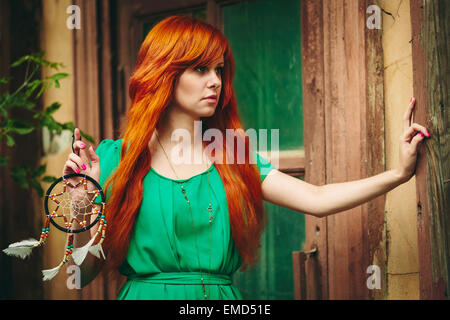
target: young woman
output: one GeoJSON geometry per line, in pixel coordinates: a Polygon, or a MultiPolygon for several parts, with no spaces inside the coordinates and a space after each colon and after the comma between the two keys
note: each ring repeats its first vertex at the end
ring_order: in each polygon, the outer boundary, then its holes
{"type": "Polygon", "coordinates": [[[235,94],[233,88],[234,60],[225,36],[211,25],[189,17],[172,16],[160,22],[149,32],[140,49],[136,68],[130,80],[129,92],[131,103],[127,116],[127,124],[119,140],[104,139],[95,151],[81,142],[79,129],[75,129],[74,153],[70,154],[63,171],[64,175],[75,172],[82,172],[98,180],[106,191],[108,232],[104,245],[107,258],[103,267],[92,255],[82,266],[84,285],[96,276],[102,267],[107,270],[118,270],[129,279],[119,293],[118,299],[243,299],[231,282],[231,275],[241,267],[243,271],[255,262],[265,221],[263,200],[303,213],[322,217],[355,207],[384,193],[409,180],[414,173],[418,144],[429,134],[424,127],[410,122],[415,100],[412,98],[403,118],[404,131],[400,140],[400,162],[397,168],[362,180],[318,186],[294,178],[277,170],[263,158],[251,151],[248,137],[237,134],[232,141],[226,138],[226,129],[243,129],[238,116],[235,94]],[[173,138],[174,132],[185,132],[191,137],[202,137],[207,129],[214,129],[222,135],[211,153],[203,152],[208,142],[194,138],[183,150],[191,161],[181,163],[171,156],[180,146],[173,138]],[[230,152],[237,158],[237,153],[231,143],[238,145],[242,142],[245,147],[245,163],[227,162],[230,152]],[[194,125],[201,120],[201,126],[194,125]]]}

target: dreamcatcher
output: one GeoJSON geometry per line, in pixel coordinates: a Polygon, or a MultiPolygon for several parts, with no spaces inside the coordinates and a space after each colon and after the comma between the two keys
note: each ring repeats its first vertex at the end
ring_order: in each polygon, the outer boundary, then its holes
{"type": "Polygon", "coordinates": [[[105,197],[101,186],[91,177],[87,175],[76,173],[72,173],[56,180],[49,188],[46,193],[44,201],[44,205],[46,217],[39,240],[30,239],[11,244],[9,247],[3,250],[7,255],[14,256],[24,259],[29,256],[34,248],[44,245],[49,235],[51,224],[60,230],[67,233],[67,236],[63,259],[58,266],[52,269],[42,271],[44,281],[52,279],[59,271],[62,266],[70,261],[71,256],[77,265],[81,265],[89,252],[98,258],[105,257],[102,247],[107,226],[105,216],[105,197]],[[74,248],[73,244],[74,234],[87,231],[99,223],[98,229],[87,244],[82,247],[74,248]]]}

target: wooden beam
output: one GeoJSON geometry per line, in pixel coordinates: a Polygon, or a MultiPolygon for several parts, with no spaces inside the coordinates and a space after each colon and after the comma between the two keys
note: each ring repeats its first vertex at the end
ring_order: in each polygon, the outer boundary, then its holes
{"type": "MultiPolygon", "coordinates": [[[[370,34],[366,27],[366,9],[369,5],[367,0],[350,1],[321,1],[302,1],[302,33],[304,121],[305,135],[305,180],[316,185],[321,185],[361,179],[382,172],[384,168],[384,139],[383,68],[381,53],[381,32],[377,29],[370,34]]],[[[317,245],[318,253],[314,265],[319,276],[319,281],[308,278],[308,297],[314,289],[321,295],[313,298],[336,299],[368,299],[371,295],[365,284],[367,267],[372,264],[373,258],[382,243],[384,220],[384,195],[370,202],[339,214],[320,219],[307,216],[305,220],[306,226],[306,238],[305,251],[317,245]],[[315,281],[320,284],[320,291],[309,286],[315,281]]],[[[381,264],[385,263],[384,255],[378,253],[381,264]]]]}
{"type": "MultiPolygon", "coordinates": [[[[371,29],[365,28],[365,70],[367,79],[366,82],[365,121],[362,122],[362,135],[367,142],[362,150],[362,160],[366,165],[362,167],[362,176],[372,176],[380,173],[386,170],[385,163],[385,129],[384,84],[384,69],[382,39],[382,31],[378,29],[371,29]]],[[[362,206],[363,212],[363,254],[367,255],[362,259],[370,265],[375,263],[380,268],[381,280],[381,289],[369,291],[370,297],[374,299],[385,299],[387,296],[387,262],[385,220],[385,213],[386,195],[382,195],[362,206]]],[[[380,6],[380,1],[367,0],[363,3],[362,8],[366,8],[374,4],[380,6]]],[[[366,10],[360,10],[362,14],[366,10]]]]}
{"type": "Polygon", "coordinates": [[[432,0],[428,1],[410,1],[412,31],[413,83],[416,102],[414,121],[427,127],[431,135],[431,139],[426,139],[419,149],[418,160],[416,171],[417,206],[420,278],[420,299],[448,299],[450,271],[450,255],[449,251],[450,231],[450,186],[448,182],[450,175],[449,155],[450,151],[450,136],[449,131],[450,117],[449,113],[445,111],[450,102],[449,92],[450,84],[448,54],[450,47],[448,40],[450,29],[448,22],[450,18],[450,6],[447,1],[432,0]]]}
{"type": "Polygon", "coordinates": [[[305,266],[306,260],[306,256],[305,252],[301,251],[292,251],[293,264],[293,268],[294,290],[294,300],[306,300],[307,296],[306,273],[305,266]]]}
{"type": "MultiPolygon", "coordinates": [[[[326,184],[325,165],[325,136],[324,81],[323,16],[322,1],[310,0],[301,1],[302,74],[304,130],[305,152],[305,181],[318,185],[326,184]]],[[[321,269],[315,272],[317,281],[311,278],[312,272],[307,273],[308,299],[328,299],[328,273],[327,228],[326,218],[321,219],[305,215],[305,230],[306,236],[304,249],[309,250],[317,246],[318,253],[316,266],[321,269]]]]}

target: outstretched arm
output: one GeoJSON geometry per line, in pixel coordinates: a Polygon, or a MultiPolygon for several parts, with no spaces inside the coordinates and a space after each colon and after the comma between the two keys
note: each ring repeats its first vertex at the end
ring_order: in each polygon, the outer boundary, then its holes
{"type": "Polygon", "coordinates": [[[400,158],[398,167],[368,178],[353,181],[316,186],[282,173],[275,169],[263,180],[262,189],[264,199],[281,206],[318,217],[322,217],[355,207],[389,191],[410,179],[414,173],[417,159],[417,151],[419,143],[426,137],[430,136],[427,130],[422,126],[415,123],[411,123],[412,113],[415,103],[415,99],[411,99],[410,103],[403,117],[403,133],[400,138],[400,158]]]}

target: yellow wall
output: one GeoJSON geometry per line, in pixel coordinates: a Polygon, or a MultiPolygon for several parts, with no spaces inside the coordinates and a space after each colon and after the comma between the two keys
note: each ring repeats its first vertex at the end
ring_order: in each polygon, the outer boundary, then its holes
{"type": "MultiPolygon", "coordinates": [[[[381,5],[384,10],[391,13],[393,17],[383,13],[383,23],[382,27],[383,37],[384,67],[384,88],[386,115],[386,161],[387,169],[394,168],[398,163],[399,149],[399,138],[403,131],[402,116],[413,94],[412,57],[411,41],[410,2],[405,0],[382,0],[381,5]]],[[[415,177],[413,177],[410,181],[398,187],[387,194],[386,201],[387,254],[388,264],[387,268],[388,278],[387,299],[419,299],[419,271],[417,237],[415,177]]]]}
{"type": "MultiPolygon", "coordinates": [[[[45,58],[50,61],[63,63],[66,67],[59,71],[69,73],[69,77],[61,81],[61,87],[58,89],[52,89],[44,94],[43,98],[44,106],[48,106],[54,102],[59,102],[63,105],[54,115],[55,119],[60,122],[65,122],[74,121],[74,110],[73,45],[72,31],[66,27],[66,22],[68,15],[65,10],[73,2],[69,0],[42,0],[43,14],[41,33],[41,47],[45,52],[45,58]]],[[[51,141],[45,131],[44,134],[44,147],[49,154],[41,160],[48,165],[46,175],[51,175],[57,177],[61,177],[63,167],[68,155],[71,151],[71,137],[72,133],[67,131],[59,138],[51,141]]],[[[44,251],[44,268],[49,269],[58,265],[63,258],[66,235],[55,228],[51,228],[51,232],[46,245],[42,248],[44,251]]],[[[66,266],[63,266],[57,276],[53,279],[44,283],[45,295],[46,299],[68,299],[77,298],[78,294],[77,290],[69,290],[66,285],[67,280],[69,275],[66,272],[66,266]]],[[[46,189],[49,185],[43,187],[46,189]]],[[[53,74],[54,70],[49,73],[53,74]]]]}

